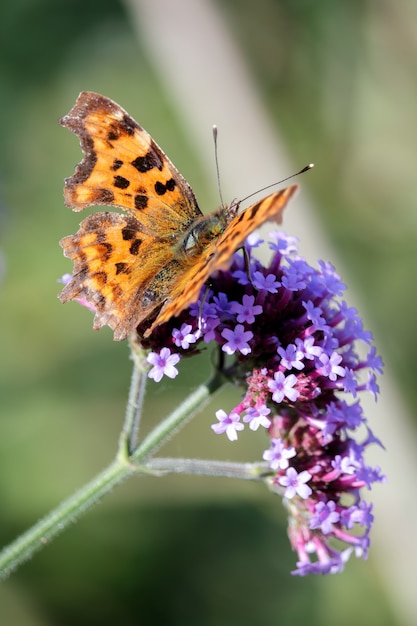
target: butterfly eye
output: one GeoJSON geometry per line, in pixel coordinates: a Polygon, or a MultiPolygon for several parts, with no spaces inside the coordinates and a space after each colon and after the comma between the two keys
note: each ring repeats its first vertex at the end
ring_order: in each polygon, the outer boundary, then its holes
{"type": "Polygon", "coordinates": [[[183,243],[183,251],[187,256],[192,258],[201,255],[207,248],[210,243],[215,240],[224,232],[229,220],[224,216],[224,212],[207,216],[197,222],[189,231],[184,238],[183,243]]]}

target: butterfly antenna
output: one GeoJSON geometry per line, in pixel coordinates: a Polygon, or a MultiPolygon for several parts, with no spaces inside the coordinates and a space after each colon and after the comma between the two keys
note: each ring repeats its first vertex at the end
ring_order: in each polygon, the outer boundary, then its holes
{"type": "Polygon", "coordinates": [[[216,125],[213,125],[212,129],[213,135],[215,155],[215,159],[217,179],[217,183],[221,206],[225,206],[223,200],[221,188],[220,174],[219,170],[218,153],[218,146],[217,141],[218,133],[218,129],[216,125]]]}
{"type": "Polygon", "coordinates": [[[282,183],[303,173],[313,168],[315,164],[311,163],[301,169],[297,172],[288,176],[287,177],[276,182],[266,186],[250,194],[242,199],[241,199],[239,203],[241,203],[245,201],[255,195],[270,188],[282,183]]]}

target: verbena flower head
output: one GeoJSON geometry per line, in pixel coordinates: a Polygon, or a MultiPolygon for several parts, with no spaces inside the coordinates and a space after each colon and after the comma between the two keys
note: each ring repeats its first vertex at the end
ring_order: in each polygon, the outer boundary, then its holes
{"type": "MultiPolygon", "coordinates": [[[[242,255],[236,252],[229,270],[218,272],[202,290],[199,301],[168,322],[156,328],[149,338],[139,340],[150,352],[147,360],[152,366],[148,375],[158,383],[165,375],[173,379],[178,373],[177,365],[181,358],[194,355],[210,343],[217,344],[221,357],[219,368],[225,377],[243,389],[241,401],[229,411],[218,409],[212,430],[234,442],[245,426],[252,430],[264,429],[266,442],[262,457],[265,464],[264,479],[271,489],[282,496],[289,515],[289,539],[298,556],[296,575],[336,573],[342,571],[351,554],[367,558],[373,507],[363,499],[360,489],[385,480],[379,469],[367,466],[364,456],[367,445],[379,442],[368,427],[359,400],[359,392],[366,391],[378,396],[377,374],[382,373],[382,362],[372,345],[372,334],[365,330],[356,309],[348,306],[342,297],[346,288],[330,263],[321,262],[314,269],[297,252],[296,239],[274,231],[269,241],[272,257],[268,266],[262,265],[252,252],[261,243],[256,236],[247,241],[248,268],[242,255]]],[[[140,338],[145,327],[137,329],[140,338]]]]}
{"type": "MultiPolygon", "coordinates": [[[[294,574],[341,572],[351,553],[366,558],[372,521],[372,506],[363,500],[360,490],[384,479],[379,470],[368,466],[363,456],[369,443],[378,443],[366,423],[358,397],[359,392],[367,391],[376,396],[378,392],[375,374],[382,373],[382,362],[371,346],[372,335],[365,330],[356,309],[349,307],[342,298],[345,287],[331,264],[322,262],[315,269],[297,254],[296,241],[281,232],[271,235],[272,258],[267,268],[253,255],[253,248],[248,244],[249,268],[245,266],[242,254],[235,254],[230,269],[213,275],[209,287],[203,288],[199,301],[178,317],[157,328],[143,344],[152,350],[151,363],[157,362],[163,350],[166,358],[189,356],[202,349],[205,344],[215,342],[223,355],[221,370],[225,376],[243,389],[241,401],[230,410],[219,409],[216,413],[217,422],[212,426],[213,431],[235,441],[246,425],[252,430],[264,428],[267,442],[262,457],[266,463],[265,479],[272,490],[282,495],[289,514],[289,539],[299,558],[294,574]]],[[[165,373],[172,375],[172,367],[165,373]]]]}

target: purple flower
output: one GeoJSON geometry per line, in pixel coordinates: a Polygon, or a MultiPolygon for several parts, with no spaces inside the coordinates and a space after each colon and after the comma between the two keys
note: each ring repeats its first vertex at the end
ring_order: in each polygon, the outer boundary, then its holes
{"type": "Polygon", "coordinates": [[[179,361],[181,357],[177,354],[171,354],[170,349],[165,347],[161,349],[159,354],[155,352],[150,352],[147,358],[147,362],[153,366],[147,375],[156,382],[160,381],[164,375],[170,378],[174,378],[178,375],[178,371],[175,366],[179,361]]]}
{"type": "Polygon", "coordinates": [[[273,274],[268,274],[265,276],[261,271],[256,271],[253,275],[253,286],[260,291],[264,290],[270,293],[277,293],[280,282],[276,280],[276,276],[273,274]]]}
{"type": "Polygon", "coordinates": [[[297,252],[297,238],[285,234],[285,233],[277,231],[273,231],[270,235],[270,239],[269,246],[271,250],[278,252],[283,256],[289,255],[297,252]]]}
{"type": "Polygon", "coordinates": [[[251,407],[247,409],[246,414],[243,419],[244,422],[249,423],[249,428],[254,431],[255,431],[261,426],[265,428],[269,428],[271,424],[271,420],[267,417],[271,411],[266,405],[262,405],[255,407],[251,407]]]}
{"type": "Polygon", "coordinates": [[[358,384],[356,378],[352,369],[345,368],[345,373],[343,381],[343,389],[346,393],[350,393],[356,399],[358,384]]]}
{"type": "Polygon", "coordinates": [[[284,349],[283,347],[279,347],[277,352],[281,358],[281,364],[285,369],[290,370],[294,368],[301,371],[304,367],[303,359],[305,355],[303,351],[299,349],[294,344],[290,344],[284,349]]]}
{"type": "Polygon", "coordinates": [[[314,305],[312,301],[307,301],[302,303],[306,311],[307,317],[312,323],[314,330],[323,330],[321,331],[327,330],[326,320],[323,316],[323,310],[319,307],[314,305]]]}
{"type": "Polygon", "coordinates": [[[230,302],[226,294],[221,292],[217,296],[213,296],[213,301],[216,306],[216,313],[226,315],[231,311],[232,302],[230,302]]]}
{"type": "Polygon", "coordinates": [[[201,318],[199,327],[200,333],[204,338],[204,343],[209,343],[216,339],[216,334],[215,329],[220,325],[220,320],[217,318],[206,317],[208,318],[201,318]]]}
{"type": "Polygon", "coordinates": [[[245,294],[243,297],[242,304],[238,302],[231,302],[231,310],[233,313],[237,313],[237,318],[236,318],[239,323],[245,323],[252,324],[255,320],[255,316],[262,313],[262,305],[254,305],[255,298],[253,295],[249,295],[245,294]]]}
{"type": "Polygon", "coordinates": [[[318,264],[321,271],[319,275],[320,275],[323,286],[325,293],[334,296],[341,296],[346,288],[344,284],[341,280],[339,276],[336,272],[334,266],[330,263],[319,260],[318,264]]]}
{"type": "Polygon", "coordinates": [[[242,269],[237,269],[232,273],[232,277],[238,281],[238,283],[244,286],[250,284],[249,276],[248,275],[247,271],[246,271],[242,269]]]}
{"type": "Polygon", "coordinates": [[[315,269],[297,254],[295,240],[281,233],[274,233],[270,247],[273,255],[266,268],[254,256],[254,246],[248,248],[248,269],[239,253],[234,255],[229,270],[218,271],[210,280],[210,288],[204,287],[198,302],[175,318],[157,328],[142,344],[154,351],[149,357],[153,366],[150,374],[156,381],[176,369],[169,359],[195,355],[210,342],[218,347],[220,375],[242,390],[241,400],[229,414],[220,408],[216,413],[217,423],[212,426],[213,431],[235,441],[247,423],[251,432],[261,428],[269,441],[264,447],[263,459],[267,466],[263,475],[270,489],[283,495],[289,518],[289,538],[297,557],[296,575],[341,572],[350,556],[366,557],[373,518],[371,506],[363,500],[362,490],[385,480],[379,468],[366,464],[365,455],[370,445],[381,445],[368,426],[360,401],[361,392],[379,393],[376,377],[382,370],[382,362],[372,345],[372,334],[365,330],[356,310],[341,299],[345,287],[331,264],[321,262],[315,269]]]}
{"type": "Polygon", "coordinates": [[[357,464],[353,463],[351,458],[348,456],[341,457],[340,455],[336,455],[334,462],[331,463],[337,472],[336,478],[341,474],[345,474],[352,475],[354,474],[357,468],[357,464]]]}
{"type": "Polygon", "coordinates": [[[173,329],[172,334],[174,341],[175,345],[183,348],[184,349],[188,349],[191,344],[197,342],[198,334],[192,331],[192,326],[189,324],[182,324],[181,329],[173,329]]]}
{"type": "Polygon", "coordinates": [[[309,336],[303,340],[297,337],[295,342],[297,349],[303,352],[305,358],[311,360],[321,355],[323,351],[323,348],[319,346],[314,344],[314,336],[309,336]]]}
{"type": "Polygon", "coordinates": [[[219,423],[211,425],[211,427],[216,434],[226,433],[226,434],[230,441],[234,441],[238,439],[237,431],[240,431],[244,429],[244,425],[239,421],[241,416],[237,413],[231,412],[233,413],[228,414],[221,409],[215,412],[219,423]]]}
{"type": "Polygon", "coordinates": [[[285,397],[294,402],[300,394],[294,387],[297,382],[297,377],[292,374],[285,376],[284,372],[279,371],[274,373],[274,379],[268,381],[268,386],[272,394],[272,399],[276,404],[282,403],[285,397]]]}
{"type": "Polygon", "coordinates": [[[339,521],[340,515],[336,508],[336,503],[333,501],[328,501],[327,503],[323,502],[318,502],[315,508],[315,515],[312,516],[309,523],[310,529],[321,529],[324,535],[331,533],[333,529],[333,525],[339,521]]]}
{"type": "Polygon", "coordinates": [[[323,354],[319,357],[319,361],[322,365],[318,368],[318,372],[324,376],[327,376],[331,381],[335,381],[338,376],[342,377],[346,374],[344,368],[339,365],[343,360],[342,356],[335,352],[333,352],[330,356],[323,354]]]}
{"type": "Polygon", "coordinates": [[[383,371],[383,363],[381,358],[376,352],[376,348],[373,346],[370,350],[367,356],[366,361],[366,365],[377,373],[382,375],[383,371]]]}
{"type": "Polygon", "coordinates": [[[269,466],[272,470],[285,470],[289,467],[289,463],[288,459],[293,458],[296,454],[295,448],[291,446],[292,447],[285,447],[284,441],[281,439],[271,439],[271,444],[270,448],[263,453],[263,459],[268,462],[269,466]]]}
{"type": "Polygon", "coordinates": [[[233,330],[226,328],[222,331],[222,337],[228,341],[222,347],[223,351],[230,355],[234,354],[237,351],[244,355],[250,354],[251,349],[248,343],[253,337],[253,331],[245,331],[243,324],[237,324],[233,330]]]}
{"type": "Polygon", "coordinates": [[[299,473],[293,467],[289,467],[286,472],[285,476],[281,476],[278,481],[280,485],[286,487],[284,497],[288,499],[292,499],[297,495],[303,499],[307,499],[312,493],[312,489],[306,484],[312,477],[310,473],[306,470],[299,473]]]}
{"type": "Polygon", "coordinates": [[[292,264],[287,270],[285,274],[282,278],[282,284],[287,290],[292,291],[298,291],[306,286],[305,278],[302,273],[300,273],[296,267],[292,264]]]}

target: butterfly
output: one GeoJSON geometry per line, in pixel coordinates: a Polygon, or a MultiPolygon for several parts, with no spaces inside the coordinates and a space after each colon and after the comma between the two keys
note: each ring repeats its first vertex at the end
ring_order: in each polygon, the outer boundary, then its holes
{"type": "Polygon", "coordinates": [[[91,205],[107,205],[119,208],[125,213],[95,212],[83,220],[77,233],[63,238],[60,242],[64,255],[73,261],[73,276],[58,296],[62,302],[83,298],[95,309],[94,330],[107,325],[114,331],[114,340],[126,339],[139,326],[149,322],[142,336],[148,337],[156,327],[174,317],[198,299],[201,289],[213,273],[228,266],[235,251],[242,247],[249,234],[269,219],[280,224],[283,209],[298,187],[294,185],[278,191],[253,204],[239,213],[239,202],[233,202],[208,215],[202,215],[191,187],[148,133],[120,106],[108,98],[94,92],[82,92],[70,112],[59,122],[79,137],[84,159],[77,165],[73,176],[65,180],[64,199],[67,206],[79,211],[91,205]]]}

